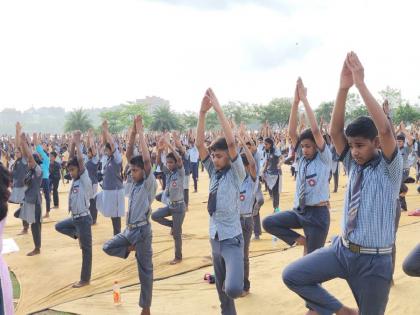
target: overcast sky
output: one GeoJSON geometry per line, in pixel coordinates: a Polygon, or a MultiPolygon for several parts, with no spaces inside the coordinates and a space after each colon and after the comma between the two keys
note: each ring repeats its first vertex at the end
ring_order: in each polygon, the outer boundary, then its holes
{"type": "Polygon", "coordinates": [[[168,99],[176,110],[198,110],[203,93],[207,87],[212,86],[222,103],[239,100],[254,103],[265,103],[277,96],[292,96],[296,78],[301,75],[308,88],[309,101],[316,107],[321,101],[334,99],[337,90],[339,74],[346,52],[350,50],[356,51],[365,67],[365,75],[368,85],[374,93],[388,85],[401,89],[404,97],[414,102],[420,94],[419,1],[390,1],[270,0],[89,0],[0,0],[0,108],[11,107],[23,109],[33,106],[62,106],[67,108],[112,106],[125,101],[153,95],[168,99]]]}

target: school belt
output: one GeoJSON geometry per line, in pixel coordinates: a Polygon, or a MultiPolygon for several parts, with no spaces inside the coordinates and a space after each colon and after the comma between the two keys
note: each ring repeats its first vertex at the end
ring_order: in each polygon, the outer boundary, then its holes
{"type": "Polygon", "coordinates": [[[243,218],[248,218],[253,217],[253,214],[251,213],[249,214],[242,214],[240,215],[242,219],[243,218]]]}
{"type": "Polygon", "coordinates": [[[75,219],[86,216],[90,215],[90,212],[83,212],[79,214],[72,214],[72,218],[75,219]]]}
{"type": "Polygon", "coordinates": [[[375,255],[377,254],[381,255],[392,254],[393,248],[394,247],[380,248],[368,248],[360,246],[351,242],[343,237],[341,237],[342,241],[342,244],[352,252],[354,253],[367,254],[375,255]]]}
{"type": "Polygon", "coordinates": [[[169,205],[174,205],[183,204],[184,202],[184,200],[180,200],[178,201],[169,201],[169,205]]]}
{"type": "Polygon", "coordinates": [[[137,222],[139,223],[129,224],[127,226],[129,230],[130,230],[140,227],[144,226],[150,223],[149,222],[148,220],[143,220],[145,221],[137,222]]]}

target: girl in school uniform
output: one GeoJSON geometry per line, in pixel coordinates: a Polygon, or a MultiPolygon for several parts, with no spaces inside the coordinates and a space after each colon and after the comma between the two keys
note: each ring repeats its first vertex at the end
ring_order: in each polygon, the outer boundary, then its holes
{"type": "Polygon", "coordinates": [[[55,227],[58,232],[79,240],[79,244],[82,251],[82,265],[80,281],[72,285],[73,288],[80,288],[84,286],[89,285],[91,276],[92,262],[92,234],[91,232],[92,218],[89,211],[89,201],[92,197],[93,191],[92,185],[88,172],[85,168],[81,142],[81,131],[76,131],[73,136],[73,141],[71,145],[68,167],[69,172],[73,180],[71,186],[69,194],[69,211],[71,214],[71,218],[66,219],[56,224],[55,227]],[[75,157],[75,148],[77,154],[75,157]]]}
{"type": "Polygon", "coordinates": [[[275,147],[273,139],[269,138],[265,138],[265,163],[263,175],[266,183],[269,189],[272,193],[273,204],[274,212],[279,212],[279,202],[280,194],[282,190],[282,171],[279,166],[282,160],[282,156],[280,150],[275,147]]]}
{"type": "Polygon", "coordinates": [[[121,232],[121,219],[125,214],[125,210],[124,189],[122,177],[122,157],[117,145],[109,132],[108,125],[108,121],[103,121],[102,128],[103,142],[105,145],[104,152],[107,158],[106,163],[102,166],[104,175],[103,180],[103,189],[96,197],[96,205],[98,210],[106,217],[111,217],[113,228],[113,234],[116,235],[121,232]]]}
{"type": "Polygon", "coordinates": [[[104,252],[111,256],[119,257],[125,259],[128,257],[131,251],[135,251],[141,288],[139,305],[142,309],[141,315],[150,315],[150,309],[152,300],[153,278],[152,247],[152,233],[150,221],[151,205],[155,197],[157,186],[156,180],[151,169],[152,169],[150,155],[146,143],[143,131],[143,124],[141,116],[136,116],[135,121],[135,126],[131,132],[129,143],[127,150],[127,156],[132,174],[133,182],[129,197],[127,221],[126,228],[124,231],[105,243],[103,247],[104,252]],[[133,156],[133,150],[136,134],[139,134],[139,145],[142,155],[140,156],[133,156]]]}

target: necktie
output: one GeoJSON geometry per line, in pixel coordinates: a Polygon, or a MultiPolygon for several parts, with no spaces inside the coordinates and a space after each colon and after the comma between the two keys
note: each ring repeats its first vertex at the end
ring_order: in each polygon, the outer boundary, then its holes
{"type": "Polygon", "coordinates": [[[217,193],[219,185],[220,179],[223,177],[224,173],[222,170],[218,170],[215,175],[216,179],[214,183],[210,188],[210,191],[208,201],[208,211],[210,215],[211,217],[216,210],[217,202],[217,193]]]}
{"type": "Polygon", "coordinates": [[[360,201],[364,167],[358,165],[357,168],[354,182],[351,188],[350,195],[349,209],[348,214],[346,228],[346,237],[348,237],[351,232],[355,230],[358,210],[360,205],[360,201]]]}
{"type": "Polygon", "coordinates": [[[302,211],[304,209],[306,204],[305,201],[305,192],[306,180],[306,176],[308,165],[315,159],[312,159],[306,162],[306,163],[302,174],[300,174],[301,178],[299,189],[299,195],[298,193],[299,199],[299,207],[302,211]]]}

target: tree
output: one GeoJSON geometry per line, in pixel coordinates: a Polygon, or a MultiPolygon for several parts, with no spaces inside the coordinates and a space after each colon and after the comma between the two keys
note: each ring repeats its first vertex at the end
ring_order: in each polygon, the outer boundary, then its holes
{"type": "Polygon", "coordinates": [[[405,101],[403,99],[401,95],[401,90],[393,88],[389,87],[391,86],[386,86],[386,88],[380,91],[379,92],[379,93],[383,99],[383,100],[387,99],[391,108],[396,108],[402,105],[404,105],[405,101]]]}
{"type": "Polygon", "coordinates": [[[161,131],[180,130],[180,124],[178,115],[172,111],[169,105],[162,105],[157,107],[154,111],[152,115],[153,119],[149,129],[156,131],[161,131]]]}
{"type": "Polygon", "coordinates": [[[281,128],[287,125],[288,123],[292,105],[292,100],[289,98],[274,98],[268,105],[262,106],[256,106],[255,110],[258,116],[260,122],[268,121],[270,125],[275,125],[281,128]]]}
{"type": "Polygon", "coordinates": [[[416,106],[412,106],[408,103],[404,104],[406,105],[401,105],[397,107],[394,111],[394,117],[393,119],[395,123],[398,123],[402,121],[411,123],[415,122],[420,121],[420,107],[416,106]]]}
{"type": "Polygon", "coordinates": [[[230,102],[226,105],[222,106],[223,110],[225,114],[228,119],[232,119],[236,124],[240,124],[241,122],[248,123],[255,117],[253,110],[253,109],[248,103],[238,102],[230,102]]]}
{"type": "Polygon", "coordinates": [[[354,93],[349,93],[346,102],[346,117],[347,121],[351,121],[361,116],[369,116],[369,114],[365,105],[363,104],[359,95],[354,93]]]}
{"type": "Polygon", "coordinates": [[[80,109],[72,111],[67,115],[65,123],[65,131],[68,132],[76,130],[81,130],[79,131],[86,132],[90,127],[91,129],[92,125],[90,120],[87,114],[80,107],[80,109]]]}
{"type": "Polygon", "coordinates": [[[214,110],[210,110],[212,111],[207,112],[206,119],[206,129],[210,130],[214,130],[218,128],[220,126],[218,118],[216,113],[214,110]]]}
{"type": "Polygon", "coordinates": [[[322,117],[324,121],[328,122],[331,120],[331,116],[334,105],[334,102],[332,101],[328,101],[330,102],[322,102],[319,106],[315,111],[316,116],[319,121],[322,117]]]}
{"type": "Polygon", "coordinates": [[[196,128],[198,121],[197,113],[191,112],[192,111],[188,111],[181,114],[180,118],[183,129],[189,129],[196,128]]]}
{"type": "Polygon", "coordinates": [[[128,129],[128,127],[132,125],[132,122],[135,115],[142,115],[144,125],[147,129],[151,122],[151,116],[147,113],[146,106],[141,104],[130,103],[128,104],[123,104],[116,109],[107,111],[100,113],[100,117],[107,120],[109,124],[109,129],[111,133],[118,133],[124,130],[128,129]]]}

